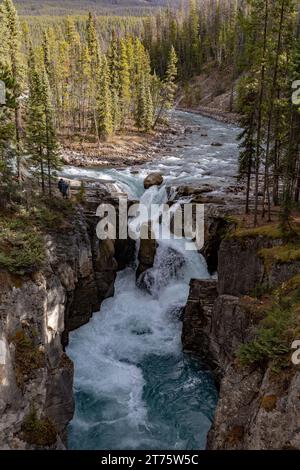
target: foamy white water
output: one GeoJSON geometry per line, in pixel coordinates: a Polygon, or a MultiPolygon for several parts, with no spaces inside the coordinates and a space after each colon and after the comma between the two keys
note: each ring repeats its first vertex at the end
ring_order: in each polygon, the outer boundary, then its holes
{"type": "MultiPolygon", "coordinates": [[[[148,271],[145,280],[148,290],[137,288],[134,269],[129,268],[118,274],[114,297],[105,301],[89,323],[71,334],[68,352],[75,365],[75,384],[76,412],[69,430],[69,448],[74,449],[168,449],[181,450],[204,449],[218,395],[211,374],[196,361],[182,354],[180,313],[187,300],[190,280],[194,278],[204,279],[209,277],[205,260],[196,252],[185,250],[185,240],[160,240],[153,268],[148,271]]],[[[219,160],[217,151],[205,155],[200,165],[195,152],[203,152],[203,144],[194,145],[186,151],[184,159],[177,150],[162,162],[166,183],[171,185],[178,174],[186,182],[203,176],[207,167],[213,168],[214,178],[221,185],[228,181],[228,175],[223,182],[223,174],[233,170],[226,167],[233,165],[232,148],[234,142],[232,138],[219,160]]],[[[164,203],[168,199],[165,187],[143,191],[143,180],[150,168],[151,163],[134,176],[129,169],[124,171],[110,170],[83,170],[88,177],[110,178],[133,198],[139,198],[143,204],[164,203]]],[[[226,125],[216,126],[215,121],[196,116],[196,122],[204,122],[207,127],[215,125],[211,132],[226,133],[226,125]]],[[[140,218],[130,222],[138,231],[145,219],[140,218]]],[[[78,174],[81,170],[68,168],[65,173],[78,174]]],[[[185,142],[197,139],[188,135],[185,142]]],[[[228,127],[233,135],[238,131],[228,127]]]]}

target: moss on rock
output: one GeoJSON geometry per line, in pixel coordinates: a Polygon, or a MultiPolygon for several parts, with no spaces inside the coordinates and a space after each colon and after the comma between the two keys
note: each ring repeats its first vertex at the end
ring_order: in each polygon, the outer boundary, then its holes
{"type": "Polygon", "coordinates": [[[15,346],[15,371],[17,384],[22,388],[27,380],[32,376],[33,371],[41,368],[45,366],[45,355],[34,343],[32,338],[36,335],[34,331],[31,332],[31,336],[22,329],[18,330],[12,340],[15,346]]]}
{"type": "Polygon", "coordinates": [[[43,417],[39,418],[36,411],[34,407],[32,407],[31,411],[25,418],[22,424],[21,429],[21,436],[24,441],[31,445],[42,447],[51,447],[56,443],[57,439],[57,431],[54,425],[51,420],[47,417],[43,417]]]}
{"type": "Polygon", "coordinates": [[[276,408],[277,404],[277,396],[275,395],[265,395],[261,400],[261,406],[265,411],[270,412],[274,410],[276,408]]]}

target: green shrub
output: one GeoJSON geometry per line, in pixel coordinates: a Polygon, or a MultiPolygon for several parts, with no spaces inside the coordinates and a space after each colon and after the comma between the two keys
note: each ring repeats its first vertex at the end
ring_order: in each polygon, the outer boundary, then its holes
{"type": "Polygon", "coordinates": [[[79,190],[77,194],[76,195],[76,201],[79,203],[83,203],[85,200],[86,196],[86,192],[85,187],[83,181],[81,181],[81,185],[79,190]]]}
{"type": "Polygon", "coordinates": [[[297,243],[290,243],[279,246],[277,246],[260,250],[259,254],[264,260],[266,267],[270,267],[273,263],[277,263],[281,264],[300,260],[300,246],[299,242],[297,243]]]}
{"type": "Polygon", "coordinates": [[[44,447],[49,447],[55,444],[57,440],[57,431],[53,423],[48,417],[38,418],[37,413],[34,407],[32,407],[30,412],[25,418],[23,422],[21,427],[22,437],[28,444],[33,445],[44,447]]]}
{"type": "Polygon", "coordinates": [[[43,240],[41,234],[30,230],[30,228],[23,225],[23,231],[20,227],[17,229],[11,225],[11,226],[0,227],[0,268],[8,270],[10,272],[18,274],[23,274],[35,271],[40,267],[45,257],[43,240]]]}
{"type": "Polygon", "coordinates": [[[295,324],[293,305],[290,301],[283,300],[278,305],[274,305],[265,318],[261,322],[256,332],[255,337],[252,341],[241,346],[237,354],[237,358],[239,363],[244,366],[257,365],[261,365],[273,362],[272,367],[275,371],[283,366],[287,363],[286,355],[290,352],[290,347],[293,336],[293,328],[295,324]]]}
{"type": "Polygon", "coordinates": [[[74,209],[74,205],[71,199],[65,199],[58,197],[44,197],[42,200],[43,205],[45,206],[52,211],[58,214],[62,214],[65,216],[69,216],[73,214],[74,209]]]}
{"type": "Polygon", "coordinates": [[[32,376],[33,371],[34,371],[45,366],[45,355],[34,343],[33,339],[36,335],[36,331],[31,331],[30,335],[22,329],[17,331],[15,335],[12,340],[15,346],[15,371],[16,379],[18,386],[23,387],[24,383],[32,376]]]}
{"type": "Polygon", "coordinates": [[[258,283],[251,292],[251,297],[258,299],[262,298],[263,296],[270,293],[271,292],[271,288],[269,284],[267,283],[258,283]]]}
{"type": "Polygon", "coordinates": [[[36,222],[41,228],[45,228],[52,229],[56,228],[61,225],[64,219],[63,214],[60,212],[55,212],[52,210],[46,207],[41,207],[37,209],[36,210],[34,214],[36,222]]]}

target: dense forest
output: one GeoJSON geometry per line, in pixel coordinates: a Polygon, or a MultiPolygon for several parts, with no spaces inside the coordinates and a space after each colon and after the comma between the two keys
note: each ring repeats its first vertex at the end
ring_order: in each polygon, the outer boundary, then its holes
{"type": "Polygon", "coordinates": [[[254,224],[258,223],[258,216],[270,218],[272,205],[281,205],[282,228],[289,229],[289,219],[293,205],[299,202],[300,188],[299,128],[300,124],[299,106],[292,103],[293,82],[300,77],[300,54],[299,1],[288,0],[190,0],[188,9],[183,1],[178,9],[168,8],[146,17],[97,17],[92,13],[82,16],[66,16],[57,20],[50,17],[33,18],[19,17],[12,0],[3,0],[0,12],[0,78],[6,87],[6,98],[0,109],[1,205],[12,199],[13,192],[24,186],[26,179],[35,177],[43,192],[51,192],[52,176],[59,167],[59,143],[61,136],[79,134],[84,139],[93,137],[98,143],[133,125],[142,132],[152,132],[159,123],[166,123],[167,112],[174,104],[177,86],[185,83],[202,71],[204,67],[217,68],[232,76],[232,97],[230,108],[239,112],[242,131],[240,135],[240,178],[246,181],[246,213],[250,212],[250,188],[254,189],[254,224]]]}
{"type": "Polygon", "coordinates": [[[67,15],[71,10],[73,15],[75,13],[84,13],[87,11],[91,11],[95,13],[111,15],[112,14],[127,14],[138,16],[153,13],[154,9],[171,4],[175,9],[179,4],[180,0],[125,0],[39,0],[16,0],[15,3],[21,15],[67,15]]]}

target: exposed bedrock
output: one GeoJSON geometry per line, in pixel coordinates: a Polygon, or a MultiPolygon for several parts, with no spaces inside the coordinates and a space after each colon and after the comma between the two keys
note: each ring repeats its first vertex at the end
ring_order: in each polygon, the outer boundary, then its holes
{"type": "Polygon", "coordinates": [[[138,255],[138,259],[139,263],[137,268],[136,275],[137,282],[141,285],[143,284],[143,278],[146,272],[153,267],[157,251],[158,244],[152,231],[151,227],[151,223],[145,223],[141,228],[141,236],[139,250],[138,255]]]}
{"type": "Polygon", "coordinates": [[[210,365],[220,386],[220,394],[213,425],[208,437],[207,449],[300,449],[300,409],[299,405],[300,377],[299,367],[292,365],[278,372],[274,371],[268,363],[250,367],[242,366],[236,359],[236,353],[240,346],[253,338],[255,329],[261,319],[259,315],[261,301],[250,296],[251,292],[266,286],[274,289],[300,272],[299,262],[276,262],[268,263],[263,259],[261,250],[282,244],[281,240],[273,240],[260,236],[254,237],[226,237],[222,242],[219,250],[218,265],[219,277],[218,281],[203,281],[195,280],[191,282],[190,293],[183,317],[183,346],[185,350],[199,356],[203,360],[210,365]]]}
{"type": "Polygon", "coordinates": [[[124,242],[122,246],[116,246],[114,240],[99,241],[96,236],[96,226],[97,220],[93,215],[93,208],[76,209],[71,229],[58,233],[54,232],[46,236],[47,256],[43,267],[40,271],[24,276],[18,276],[0,271],[0,449],[34,449],[39,448],[64,449],[67,442],[67,426],[74,414],[73,383],[73,364],[64,351],[64,346],[68,340],[68,333],[89,321],[93,312],[98,311],[102,301],[113,294],[115,277],[119,267],[116,258],[120,260],[122,266],[130,260],[133,248],[124,242]]]}
{"type": "Polygon", "coordinates": [[[286,281],[296,274],[300,272],[300,261],[272,263],[267,267],[263,257],[261,254],[261,250],[282,245],[283,241],[279,239],[272,240],[259,236],[254,238],[231,238],[223,240],[218,254],[219,264],[218,270],[219,278],[218,290],[220,294],[242,295],[248,294],[257,287],[262,284],[269,287],[275,287],[286,281]]]}

